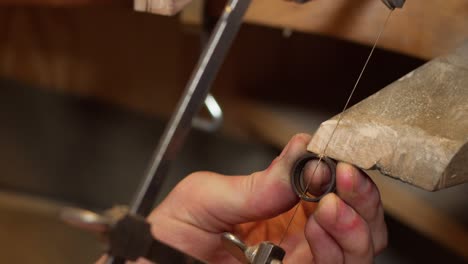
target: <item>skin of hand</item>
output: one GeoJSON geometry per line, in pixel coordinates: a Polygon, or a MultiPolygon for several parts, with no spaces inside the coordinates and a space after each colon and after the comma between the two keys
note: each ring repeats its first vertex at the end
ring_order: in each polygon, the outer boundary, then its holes
{"type": "MultiPolygon", "coordinates": [[[[306,153],[306,146],[312,138],[306,134],[298,134],[292,138],[283,151],[266,170],[243,176],[225,176],[210,172],[198,172],[188,176],[178,184],[163,202],[149,215],[148,220],[152,225],[153,236],[159,240],[201,260],[210,263],[239,263],[222,248],[220,237],[223,232],[230,232],[236,234],[249,245],[254,245],[262,241],[269,241],[278,244],[299,200],[290,184],[290,172],[295,162],[306,153]]],[[[318,264],[333,263],[372,263],[374,258],[387,244],[387,232],[383,210],[378,189],[369,177],[353,166],[343,163],[337,163],[337,192],[326,195],[318,204],[301,201],[291,226],[281,245],[287,252],[283,263],[314,263],[318,264]]],[[[314,167],[307,164],[305,170],[305,177],[312,174],[314,167]]],[[[320,166],[316,173],[327,173],[320,166]]],[[[137,263],[149,263],[142,260],[137,263]]]]}

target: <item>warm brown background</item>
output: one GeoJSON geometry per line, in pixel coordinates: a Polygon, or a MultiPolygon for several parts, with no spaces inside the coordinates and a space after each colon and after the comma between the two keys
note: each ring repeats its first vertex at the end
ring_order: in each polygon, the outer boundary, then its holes
{"type": "MultiPolygon", "coordinates": [[[[166,118],[172,112],[198,56],[200,45],[199,34],[193,34],[193,28],[180,23],[179,17],[165,17],[133,12],[127,0],[96,5],[62,6],[58,3],[56,7],[7,5],[0,8],[0,76],[36,86],[52,94],[75,95],[107,102],[128,110],[166,118]]],[[[319,0],[300,8],[277,2],[256,0],[247,20],[272,27],[253,25],[243,27],[213,87],[213,92],[220,100],[226,115],[225,132],[268,142],[280,148],[291,134],[301,131],[312,133],[311,123],[320,121],[311,119],[309,113],[324,119],[339,111],[369,51],[369,47],[330,37],[337,36],[362,43],[369,43],[383,18],[382,11],[374,12],[375,4],[364,0],[354,7],[337,0],[319,0]],[[283,37],[284,26],[313,33],[308,34],[293,32],[291,37],[283,37]],[[332,4],[342,3],[344,9],[331,9],[332,4]],[[329,8],[320,9],[315,6],[322,5],[329,8]],[[302,126],[288,126],[293,122],[302,126]]],[[[408,0],[408,10],[394,16],[381,45],[390,49],[395,40],[411,47],[410,51],[392,48],[415,56],[408,56],[382,49],[376,51],[354,100],[358,101],[420,65],[427,59],[455,46],[466,34],[466,5],[462,0],[421,2],[408,0]],[[414,13],[405,18],[400,17],[409,10],[414,13]]],[[[457,221],[441,212],[448,208],[442,203],[441,210],[434,210],[432,203],[399,186],[395,187],[391,183],[382,187],[383,193],[390,193],[385,200],[387,210],[419,231],[434,238],[461,255],[468,255],[465,244],[456,242],[466,238],[457,221]],[[405,203],[392,197],[404,197],[415,203],[405,203]],[[435,225],[427,222],[434,218],[435,225]]]]}

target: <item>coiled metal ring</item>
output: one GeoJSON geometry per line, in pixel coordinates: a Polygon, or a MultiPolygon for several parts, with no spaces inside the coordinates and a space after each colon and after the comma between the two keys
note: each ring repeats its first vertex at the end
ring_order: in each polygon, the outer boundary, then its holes
{"type": "Polygon", "coordinates": [[[308,188],[307,183],[304,179],[304,169],[306,165],[309,161],[316,160],[320,160],[317,154],[312,153],[303,156],[297,161],[293,167],[291,175],[291,184],[294,191],[302,200],[309,202],[319,202],[323,197],[329,193],[334,192],[336,187],[336,162],[326,156],[321,159],[328,167],[330,172],[330,182],[326,190],[321,194],[317,196],[314,196],[308,192],[308,188]]]}

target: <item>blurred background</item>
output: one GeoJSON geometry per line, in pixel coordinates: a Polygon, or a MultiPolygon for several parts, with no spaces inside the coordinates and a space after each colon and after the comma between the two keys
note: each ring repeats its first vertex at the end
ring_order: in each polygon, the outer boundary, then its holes
{"type": "MultiPolygon", "coordinates": [[[[222,1],[195,1],[178,15],[170,17],[133,11],[133,1],[0,0],[0,247],[0,263],[92,263],[105,249],[94,236],[66,226],[58,218],[59,209],[67,204],[101,211],[117,204],[128,204],[133,197],[168,118],[173,111],[200,53],[202,45],[217,19],[223,6],[222,1]]],[[[255,0],[246,16],[246,20],[213,86],[212,93],[220,104],[224,114],[223,126],[216,132],[193,130],[171,170],[159,199],[163,198],[178,181],[193,171],[210,170],[227,174],[245,174],[264,169],[276,157],[292,135],[299,132],[313,133],[318,125],[341,110],[369,52],[387,11],[379,0],[360,1],[318,0],[301,6],[279,0],[255,0]]],[[[468,259],[467,184],[434,193],[429,193],[390,179],[384,179],[377,183],[382,190],[390,236],[390,247],[377,258],[376,263],[466,263],[468,259]]],[[[396,11],[351,103],[358,102],[431,59],[457,47],[468,36],[468,5],[460,0],[431,3],[413,0],[408,2],[404,10],[396,11]]]]}

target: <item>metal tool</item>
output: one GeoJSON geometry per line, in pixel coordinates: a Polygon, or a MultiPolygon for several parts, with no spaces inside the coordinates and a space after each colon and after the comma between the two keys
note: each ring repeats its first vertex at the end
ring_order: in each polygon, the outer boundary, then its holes
{"type": "Polygon", "coordinates": [[[392,10],[396,8],[402,8],[406,1],[407,0],[382,0],[382,1],[388,8],[392,10]]]}
{"type": "MultiPolygon", "coordinates": [[[[192,121],[198,112],[206,97],[223,61],[242,23],[243,17],[247,9],[250,4],[251,0],[229,0],[202,54],[188,83],[175,112],[172,116],[158,145],[153,156],[152,161],[147,171],[143,181],[130,208],[129,214],[147,216],[153,207],[158,194],[168,170],[170,162],[174,160],[192,125],[192,121]]],[[[114,264],[121,263],[122,260],[115,259],[108,262],[114,264]]]]}
{"type": "Polygon", "coordinates": [[[147,215],[151,210],[154,204],[157,195],[166,175],[169,164],[175,157],[191,127],[192,121],[203,103],[214,79],[240,27],[244,15],[251,1],[252,0],[230,0],[227,4],[213,32],[209,41],[202,54],[178,105],[176,111],[172,116],[158,145],[153,156],[151,164],[147,171],[142,184],[130,208],[130,212],[142,215],[147,215]]]}
{"type": "MultiPolygon", "coordinates": [[[[123,263],[127,260],[134,260],[137,255],[151,259],[155,241],[149,239],[151,235],[148,222],[146,223],[143,216],[148,215],[153,207],[160,189],[166,176],[169,165],[175,158],[194,122],[195,126],[210,129],[217,126],[222,118],[221,113],[216,108],[217,104],[207,95],[223,61],[242,23],[242,19],[252,0],[229,0],[199,60],[174,113],[169,122],[152,157],[150,165],[146,172],[142,183],[131,206],[124,214],[117,217],[110,217],[106,214],[100,215],[88,211],[72,209],[65,210],[64,218],[75,225],[90,230],[104,230],[108,237],[110,258],[107,262],[114,264],[123,263]],[[207,106],[214,118],[214,122],[209,124],[203,120],[195,118],[204,101],[208,102],[207,106]],[[131,245],[138,245],[144,250],[138,251],[131,245]]],[[[171,263],[181,263],[176,261],[171,263]]]]}
{"type": "MultiPolygon", "coordinates": [[[[151,236],[150,224],[143,218],[150,213],[166,175],[170,162],[174,160],[192,125],[194,119],[206,98],[212,83],[242,23],[242,19],[252,0],[229,0],[200,58],[174,114],[173,114],[153,155],[152,160],[142,183],[130,208],[123,208],[110,210],[102,214],[96,214],[92,212],[79,209],[68,209],[61,215],[66,221],[83,228],[100,233],[105,236],[109,244],[108,253],[110,257],[107,263],[112,264],[122,264],[129,260],[134,260],[143,257],[158,263],[186,263],[188,259],[172,248],[158,242],[151,236]]],[[[244,263],[261,264],[281,264],[286,252],[280,247],[270,242],[264,242],[252,247],[247,246],[232,234],[225,233],[222,237],[223,243],[228,251],[239,260],[244,263]]],[[[318,157],[309,155],[298,161],[292,174],[292,183],[294,189],[303,200],[316,201],[328,193],[334,191],[335,185],[334,162],[322,156],[318,156],[319,164],[323,159],[332,173],[331,183],[326,189],[323,195],[312,197],[307,195],[309,183],[305,184],[303,177],[303,170],[307,162],[318,157]]],[[[382,1],[392,10],[397,7],[401,7],[404,1],[382,1]]],[[[295,0],[301,3],[307,1],[295,0]]]]}
{"type": "Polygon", "coordinates": [[[236,236],[230,233],[222,233],[222,242],[225,249],[230,252],[232,256],[233,256],[243,264],[281,264],[283,259],[285,255],[285,251],[280,247],[270,242],[263,242],[257,245],[253,246],[248,246],[236,236]]]}
{"type": "Polygon", "coordinates": [[[161,243],[153,238],[151,232],[151,227],[144,217],[133,215],[128,213],[128,208],[123,206],[117,206],[100,214],[91,211],[75,208],[65,208],[61,213],[61,219],[72,225],[98,234],[107,242],[108,246],[107,253],[116,258],[124,260],[136,261],[138,258],[142,257],[157,263],[194,263],[192,259],[184,255],[171,247],[161,243]]]}

